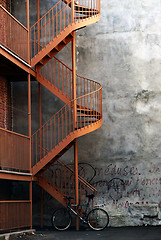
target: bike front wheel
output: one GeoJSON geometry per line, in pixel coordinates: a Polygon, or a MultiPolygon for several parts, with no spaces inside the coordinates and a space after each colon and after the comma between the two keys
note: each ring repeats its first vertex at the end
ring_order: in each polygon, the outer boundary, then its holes
{"type": "Polygon", "coordinates": [[[92,210],[91,210],[88,215],[87,220],[89,227],[94,230],[99,230],[97,231],[105,229],[108,226],[109,222],[109,216],[107,212],[104,209],[96,208],[92,210]]]}
{"type": "Polygon", "coordinates": [[[60,208],[56,210],[53,214],[51,220],[53,227],[57,230],[63,230],[61,231],[68,229],[70,227],[71,223],[71,216],[68,210],[64,208],[60,208]]]}

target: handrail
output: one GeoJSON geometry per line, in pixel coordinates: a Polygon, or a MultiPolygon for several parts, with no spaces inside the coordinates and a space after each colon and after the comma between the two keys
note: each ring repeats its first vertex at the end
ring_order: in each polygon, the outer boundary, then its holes
{"type": "Polygon", "coordinates": [[[7,200],[3,201],[0,201],[0,203],[30,203],[32,201],[30,200],[10,200],[6,201],[7,200]]]}
{"type": "Polygon", "coordinates": [[[100,0],[88,0],[84,1],[80,0],[75,1],[71,0],[67,1],[68,0],[60,0],[47,12],[35,23],[33,25],[29,30],[30,32],[30,43],[32,47],[31,48],[31,59],[34,57],[55,38],[67,28],[67,27],[72,26],[73,23],[76,23],[88,18],[88,17],[92,17],[99,14],[100,12],[100,0]]]}
{"type": "MultiPolygon", "coordinates": [[[[82,182],[92,190],[97,192],[97,189],[92,186],[85,180],[80,176],[78,176],[78,179],[82,182]]],[[[73,174],[74,174],[74,170],[69,167],[69,166],[64,163],[63,163],[60,159],[56,161],[61,165],[62,165],[67,169],[73,174]]]]}
{"type": "Polygon", "coordinates": [[[11,134],[19,136],[25,138],[29,139],[31,138],[25,135],[20,134],[6,129],[0,127],[0,131],[1,130],[5,132],[11,133],[11,134]]]}
{"type": "MultiPolygon", "coordinates": [[[[76,100],[72,100],[69,102],[70,103],[65,105],[54,115],[46,122],[33,134],[31,138],[37,133],[44,128],[44,126],[50,122],[51,120],[52,119],[56,117],[54,116],[56,116],[61,112],[62,112],[63,109],[70,105],[71,106],[73,106],[72,102],[73,104],[73,102],[85,97],[93,94],[94,93],[98,92],[98,91],[102,90],[102,85],[99,89],[93,92],[82,96],[75,99],[76,100]]],[[[86,109],[83,110],[86,111],[86,109]]]]}
{"type": "MultiPolygon", "coordinates": [[[[34,133],[31,138],[32,146],[32,161],[34,166],[36,164],[45,156],[71,133],[81,128],[84,128],[102,119],[102,86],[95,81],[88,78],[82,77],[76,73],[76,94],[77,98],[73,100],[72,91],[73,93],[72,78],[72,69],[62,62],[58,58],[54,57],[45,64],[38,72],[38,77],[41,75],[45,81],[46,80],[53,84],[56,88],[68,97],[67,103],[63,107],[34,133]],[[73,106],[76,106],[76,127],[73,123],[73,106]]],[[[30,29],[30,39],[34,44],[33,48],[34,50],[30,56],[34,56],[59,34],[63,30],[74,22],[80,21],[79,16],[86,15],[89,17],[99,14],[100,0],[86,0],[85,2],[81,0],[61,0],[39,19],[30,29]],[[71,18],[69,15],[69,10],[71,7],[71,18]]]]}
{"type": "Polygon", "coordinates": [[[67,104],[60,110],[51,118],[39,129],[33,134],[31,138],[32,146],[32,164],[34,165],[38,163],[41,159],[47,155],[45,151],[41,152],[41,147],[42,147],[49,150],[47,151],[50,151],[54,148],[70,134],[76,130],[80,129],[78,128],[83,128],[96,122],[102,119],[102,107],[101,103],[102,95],[102,88],[101,88],[91,93],[84,96],[71,101],[69,105],[67,104]],[[73,121],[73,115],[72,104],[76,101],[76,106],[81,106],[85,109],[83,110],[79,110],[79,108],[76,110],[80,111],[80,115],[77,115],[77,124],[76,128],[74,128],[73,121]],[[88,109],[92,110],[91,114],[86,116],[85,112],[90,110],[88,109]],[[37,148],[41,145],[40,149],[37,148]]]}
{"type": "Polygon", "coordinates": [[[17,26],[12,26],[13,32],[15,32],[15,37],[13,37],[11,32],[7,34],[7,38],[11,35],[13,39],[9,38],[6,43],[2,39],[2,44],[6,45],[10,50],[14,52],[23,59],[28,62],[29,61],[27,53],[27,48],[30,48],[30,58],[34,57],[36,54],[60,33],[67,27],[73,23],[72,16],[70,15],[71,11],[69,10],[72,6],[72,2],[74,2],[74,20],[75,24],[78,21],[83,20],[84,17],[87,18],[91,16],[99,14],[100,10],[100,0],[85,0],[87,1],[79,0],[74,1],[72,0],[59,0],[56,4],[28,29],[21,23],[11,14],[0,4],[0,8],[9,16],[7,17],[12,19],[6,21],[8,26],[13,22],[17,24],[25,30],[27,34],[30,33],[30,43],[28,44],[28,38],[25,34],[21,29],[17,29],[17,26]],[[16,32],[20,32],[20,38],[16,33],[16,32]],[[41,40],[45,44],[40,44],[41,40]],[[54,15],[54,9],[57,12],[54,15]],[[60,10],[57,9],[59,5],[60,10]],[[45,36],[45,41],[43,40],[45,36]],[[44,21],[44,24],[41,23],[44,21]],[[86,11],[86,15],[84,15],[85,13],[86,11]],[[42,47],[39,45],[43,45],[42,47]],[[64,6],[61,5],[64,4],[64,6]],[[19,39],[22,38],[22,40],[19,39]],[[52,37],[53,34],[53,39],[52,37]]]}
{"type": "MultiPolygon", "coordinates": [[[[44,78],[51,83],[58,89],[62,91],[63,93],[71,99],[72,99],[72,69],[70,68],[56,57],[55,57],[50,60],[40,69],[38,73],[44,78]],[[50,72],[49,70],[50,68],[50,72]]],[[[101,84],[100,84],[97,82],[88,78],[83,77],[77,74],[76,75],[76,82],[77,94],[77,98],[84,96],[88,93],[94,92],[94,91],[99,89],[100,87],[101,89],[101,84]]]]}
{"type": "Polygon", "coordinates": [[[36,24],[33,24],[30,28],[30,30],[38,23],[51,11],[59,4],[63,1],[61,0],[58,2],[48,11],[40,18],[39,18],[37,22],[34,23],[36,24]]]}
{"type": "Polygon", "coordinates": [[[31,59],[44,47],[48,44],[59,34],[67,27],[72,23],[70,13],[70,9],[69,4],[70,6],[71,1],[67,4],[63,3],[62,0],[58,2],[46,13],[29,29],[30,33],[30,43],[32,44],[31,51],[31,59]]]}
{"type": "MultiPolygon", "coordinates": [[[[81,99],[87,96],[89,96],[93,94],[98,92],[98,91],[102,90],[102,88],[101,84],[95,81],[88,78],[82,77],[80,75],[76,74],[77,77],[83,78],[83,79],[94,83],[98,85],[99,87],[98,89],[91,92],[87,94],[81,95],[83,96],[78,97],[74,100],[69,101],[69,103],[65,105],[53,116],[45,123],[41,126],[41,128],[36,131],[32,136],[32,137],[41,129],[47,124],[51,121],[51,119],[57,116],[62,110],[68,106],[73,106],[73,102],[81,99]]],[[[57,58],[55,56],[53,59],[55,59],[62,64],[68,69],[72,72],[72,69],[70,68],[57,58]]],[[[48,68],[48,63],[51,63],[52,59],[45,65],[45,68],[47,65],[46,71],[48,68]]],[[[44,71],[43,67],[40,72],[41,72],[42,75],[43,73],[42,77],[44,74],[43,69],[44,71]]],[[[78,84],[77,82],[77,86],[78,88],[78,84]]],[[[52,71],[51,74],[52,76],[52,71]]],[[[50,82],[52,82],[51,80],[50,82]]],[[[71,93],[71,90],[70,91],[71,93]]]]}
{"type": "MultiPolygon", "coordinates": [[[[40,159],[46,156],[47,154],[70,134],[76,130],[83,128],[92,124],[102,119],[102,85],[93,80],[76,75],[76,84],[77,98],[69,101],[53,116],[34,133],[31,138],[32,146],[32,164],[34,165],[38,163],[40,159]],[[74,126],[73,121],[73,107],[75,104],[77,107],[77,112],[76,116],[77,120],[77,124],[78,125],[74,126]]],[[[43,67],[42,67],[38,73],[44,77],[48,81],[52,83],[58,90],[67,95],[71,100],[72,96],[72,69],[71,69],[61,61],[58,58],[54,57],[43,67]]]]}
{"type": "Polygon", "coordinates": [[[41,130],[42,130],[43,127],[50,122],[52,118],[56,118],[54,117],[56,116],[67,106],[69,105],[67,104],[64,106],[54,115],[47,121],[35,132],[33,134],[31,137],[31,138],[41,130]]]}
{"type": "MultiPolygon", "coordinates": [[[[46,188],[50,187],[49,186],[49,184],[53,187],[59,192],[66,197],[73,197],[74,200],[75,198],[75,190],[74,192],[75,186],[75,174],[73,170],[67,165],[61,161],[59,160],[55,161],[50,167],[43,172],[43,174],[40,174],[40,180],[38,176],[38,182],[42,180],[45,179],[47,184],[46,188]]],[[[96,195],[97,194],[97,190],[90,184],[86,181],[80,176],[78,176],[78,180],[79,200],[79,204],[81,204],[81,205],[86,202],[86,194],[92,194],[96,195]]]]}

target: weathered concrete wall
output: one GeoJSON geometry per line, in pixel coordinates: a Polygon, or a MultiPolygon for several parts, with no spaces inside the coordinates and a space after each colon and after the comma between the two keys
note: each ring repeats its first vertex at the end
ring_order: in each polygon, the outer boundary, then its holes
{"type": "MultiPolygon", "coordinates": [[[[98,130],[79,139],[79,162],[84,164],[80,168],[80,174],[94,185],[98,190],[99,202],[102,202],[102,196],[106,204],[106,208],[109,212],[112,226],[154,224],[160,224],[161,188],[161,142],[160,138],[161,134],[161,73],[160,69],[161,59],[161,2],[158,0],[134,0],[130,1],[106,0],[101,0],[102,7],[101,20],[99,23],[89,26],[81,30],[77,31],[77,71],[80,75],[88,77],[101,83],[103,87],[103,109],[104,113],[103,126],[98,130]]],[[[69,46],[59,54],[59,58],[69,65],[69,55],[71,50],[69,46]]],[[[59,103],[55,101],[49,105],[44,114],[51,113],[59,107],[59,103]]],[[[48,9],[52,2],[51,0],[41,5],[42,12],[48,9]]],[[[62,158],[69,163],[73,157],[71,151],[62,158]]],[[[46,210],[46,220],[50,221],[50,206],[46,210]]],[[[46,205],[53,206],[51,199],[46,199],[46,205]]],[[[50,99],[44,94],[44,105],[50,99]]],[[[31,13],[33,18],[34,13],[31,13]]]]}
{"type": "MultiPolygon", "coordinates": [[[[161,199],[161,152],[160,147],[161,117],[161,75],[160,71],[161,55],[161,16],[160,12],[161,2],[157,0],[153,1],[148,0],[144,1],[126,1],[110,0],[112,1],[101,0],[102,8],[101,21],[97,24],[88,27],[77,32],[77,59],[78,73],[89,77],[95,79],[101,83],[103,87],[103,108],[104,116],[102,128],[93,133],[85,136],[79,140],[79,161],[91,164],[96,170],[96,175],[92,181],[94,185],[98,190],[100,196],[104,196],[107,208],[115,218],[116,222],[111,220],[111,225],[129,225],[146,224],[143,218],[136,214],[135,206],[131,212],[128,205],[135,204],[142,205],[156,203],[160,205],[161,199]],[[123,217],[118,222],[118,215],[123,217]]],[[[151,224],[155,224],[157,218],[147,217],[145,220],[151,224]]],[[[157,216],[156,212],[153,216],[157,216]]],[[[84,175],[88,174],[89,170],[84,175]]]]}

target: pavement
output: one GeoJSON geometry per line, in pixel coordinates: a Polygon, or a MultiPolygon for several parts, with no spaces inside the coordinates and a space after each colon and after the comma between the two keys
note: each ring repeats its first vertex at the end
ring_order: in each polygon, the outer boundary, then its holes
{"type": "Polygon", "coordinates": [[[151,227],[147,226],[149,227],[128,227],[114,228],[110,228],[110,227],[105,230],[101,231],[95,231],[89,230],[77,231],[73,230],[59,231],[51,230],[36,231],[36,233],[28,234],[21,235],[16,237],[10,237],[10,240],[32,240],[30,239],[37,240],[161,240],[161,227],[151,227]]]}

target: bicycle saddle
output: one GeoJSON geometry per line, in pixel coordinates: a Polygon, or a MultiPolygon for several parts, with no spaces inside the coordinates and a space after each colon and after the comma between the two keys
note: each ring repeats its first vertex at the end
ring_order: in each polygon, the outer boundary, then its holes
{"type": "Polygon", "coordinates": [[[73,197],[69,197],[65,196],[64,198],[68,199],[69,200],[75,199],[73,197]]]}
{"type": "Polygon", "coordinates": [[[86,197],[92,200],[94,200],[92,199],[96,196],[93,194],[89,195],[86,195],[86,197]]]}
{"type": "Polygon", "coordinates": [[[71,197],[68,197],[69,200],[73,200],[75,198],[71,197]]]}

